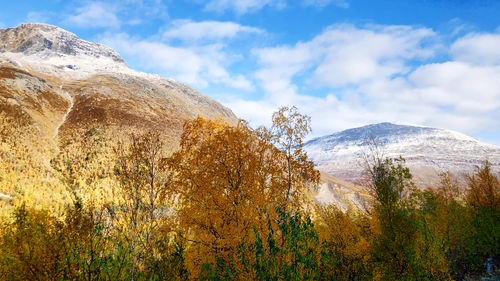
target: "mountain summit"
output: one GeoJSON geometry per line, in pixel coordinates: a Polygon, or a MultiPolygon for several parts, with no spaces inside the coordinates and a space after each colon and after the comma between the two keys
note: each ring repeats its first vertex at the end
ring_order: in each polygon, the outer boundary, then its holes
{"type": "Polygon", "coordinates": [[[118,53],[104,45],[83,40],[72,33],[55,26],[43,24],[23,24],[15,28],[0,29],[0,116],[6,120],[15,120],[13,126],[29,124],[29,128],[17,128],[24,133],[30,133],[32,139],[37,141],[46,161],[80,133],[96,127],[119,131],[118,137],[130,132],[139,132],[147,130],[153,130],[161,132],[172,147],[176,147],[184,121],[201,116],[211,119],[225,118],[228,122],[236,122],[237,118],[230,110],[186,85],[172,79],[133,70],[128,67],[118,53]]]}
{"type": "Polygon", "coordinates": [[[0,53],[7,54],[14,64],[22,68],[25,66],[21,61],[25,61],[32,66],[34,70],[45,73],[68,77],[79,77],[79,78],[101,72],[116,72],[129,73],[134,72],[129,69],[119,54],[110,48],[101,44],[86,41],[79,38],[74,34],[56,26],[44,24],[23,24],[17,27],[5,29],[0,29],[0,53]]]}
{"type": "Polygon", "coordinates": [[[463,134],[449,130],[419,126],[401,125],[389,123],[379,123],[346,130],[311,140],[305,144],[305,149],[321,171],[328,173],[346,180],[355,182],[360,180],[362,172],[364,168],[360,162],[360,155],[369,151],[369,145],[375,141],[386,157],[397,157],[401,155],[405,158],[415,177],[416,182],[422,186],[437,184],[437,173],[449,171],[459,175],[472,172],[486,160],[490,161],[494,170],[500,171],[500,147],[484,143],[463,134]]]}
{"type": "Polygon", "coordinates": [[[21,53],[26,56],[36,56],[42,58],[60,57],[69,56],[85,56],[97,58],[108,58],[118,63],[125,63],[118,53],[114,51],[110,48],[101,44],[86,41],[79,38],[74,34],[56,26],[45,24],[38,24],[30,23],[28,24],[23,24],[18,27],[5,29],[0,30],[0,52],[6,52],[21,53]]]}

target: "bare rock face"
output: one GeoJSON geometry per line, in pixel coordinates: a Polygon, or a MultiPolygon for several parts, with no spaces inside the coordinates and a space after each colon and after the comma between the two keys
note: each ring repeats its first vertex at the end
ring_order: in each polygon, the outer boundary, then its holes
{"type": "Polygon", "coordinates": [[[14,28],[0,29],[0,52],[4,52],[21,53],[26,56],[35,56],[47,58],[53,57],[72,56],[85,56],[99,58],[104,57],[109,58],[116,63],[125,64],[123,60],[118,53],[114,51],[110,48],[100,44],[82,40],[74,34],[55,26],[44,24],[24,24],[14,28]]]}
{"type": "Polygon", "coordinates": [[[407,164],[414,176],[416,184],[422,187],[436,187],[439,182],[438,173],[449,171],[455,174],[459,177],[465,173],[472,173],[487,160],[491,163],[493,171],[500,172],[500,146],[483,143],[463,134],[449,130],[425,127],[380,123],[347,130],[311,140],[305,144],[305,148],[311,158],[316,164],[318,169],[322,171],[350,182],[358,182],[363,179],[363,166],[360,162],[360,154],[369,152],[369,147],[372,139],[379,144],[383,156],[392,158],[401,156],[405,158],[407,164]]]}
{"type": "Polygon", "coordinates": [[[319,205],[333,205],[343,211],[349,210],[364,213],[368,213],[373,205],[373,197],[371,192],[368,188],[350,183],[333,176],[325,173],[321,173],[320,182],[316,192],[312,194],[314,202],[319,205]]]}

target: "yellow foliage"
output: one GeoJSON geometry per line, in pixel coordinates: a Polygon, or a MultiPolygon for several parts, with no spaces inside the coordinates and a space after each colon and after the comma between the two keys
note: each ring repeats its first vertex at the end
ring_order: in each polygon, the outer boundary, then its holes
{"type": "Polygon", "coordinates": [[[297,177],[314,178],[316,174],[312,167],[303,167],[297,159],[291,158],[287,161],[286,156],[271,143],[271,135],[267,130],[252,131],[244,121],[233,127],[222,121],[209,121],[202,118],[198,118],[185,124],[179,151],[173,155],[171,162],[176,174],[175,191],[180,194],[181,204],[178,214],[182,228],[188,231],[186,238],[191,242],[186,254],[186,262],[192,277],[196,277],[201,264],[205,263],[214,264],[217,258],[228,264],[242,265],[237,248],[243,244],[252,241],[253,227],[257,228],[262,235],[268,232],[266,212],[273,218],[276,206],[286,206],[296,209],[300,208],[301,195],[306,185],[298,184],[297,177]],[[287,164],[292,162],[298,168],[293,172],[287,164]],[[298,170],[303,174],[297,175],[298,170]]]}

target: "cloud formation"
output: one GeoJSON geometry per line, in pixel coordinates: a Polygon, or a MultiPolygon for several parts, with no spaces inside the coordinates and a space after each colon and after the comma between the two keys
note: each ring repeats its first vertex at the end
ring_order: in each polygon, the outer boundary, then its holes
{"type": "Polygon", "coordinates": [[[238,35],[245,34],[256,34],[263,33],[263,30],[254,27],[244,26],[233,22],[207,21],[196,22],[186,19],[173,21],[172,26],[171,26],[161,34],[164,39],[179,39],[185,41],[216,40],[235,38],[238,35]]]}
{"type": "Polygon", "coordinates": [[[255,125],[269,123],[270,112],[281,105],[293,104],[312,117],[314,135],[319,136],[350,127],[385,121],[426,125],[453,129],[472,134],[491,128],[497,127],[500,116],[500,64],[495,42],[499,39],[497,34],[468,34],[450,43],[444,42],[439,35],[427,28],[407,26],[358,26],[342,24],[330,26],[311,40],[290,45],[258,49],[253,51],[260,67],[254,72],[258,84],[266,93],[263,98],[250,100],[230,98],[225,103],[243,118],[248,119],[255,125]],[[257,112],[251,108],[263,108],[257,112]],[[443,62],[442,57],[450,57],[443,62]]]}
{"type": "Polygon", "coordinates": [[[212,44],[187,46],[177,47],[161,41],[149,39],[134,38],[124,33],[114,35],[106,35],[99,41],[113,48],[122,54],[134,59],[135,64],[167,77],[171,77],[196,87],[205,88],[210,85],[221,84],[231,88],[243,90],[250,90],[254,87],[251,82],[243,76],[238,74],[232,74],[225,68],[231,63],[231,59],[224,50],[224,46],[219,44],[212,44]]]}
{"type": "Polygon", "coordinates": [[[102,28],[103,27],[116,28],[120,27],[121,23],[116,14],[118,9],[113,5],[108,4],[103,2],[90,2],[85,5],[74,10],[76,13],[68,16],[65,20],[65,23],[78,27],[102,28]]]}
{"type": "Polygon", "coordinates": [[[255,12],[267,6],[274,7],[280,9],[286,6],[285,0],[210,0],[205,6],[205,10],[209,11],[213,11],[221,13],[228,11],[232,11],[240,15],[255,12]]]}
{"type": "Polygon", "coordinates": [[[471,33],[453,43],[451,47],[451,53],[455,60],[476,64],[487,65],[500,65],[500,34],[485,34],[471,33]]]}

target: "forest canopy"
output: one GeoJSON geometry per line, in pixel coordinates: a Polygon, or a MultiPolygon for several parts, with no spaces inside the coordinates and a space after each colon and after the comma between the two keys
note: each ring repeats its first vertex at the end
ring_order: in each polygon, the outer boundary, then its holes
{"type": "Polygon", "coordinates": [[[375,158],[366,165],[374,202],[368,213],[351,210],[345,212],[332,205],[311,206],[310,193],[319,185],[320,175],[303,150],[303,140],[310,131],[310,118],[302,114],[294,107],[282,107],[274,114],[272,127],[252,129],[244,120],[233,126],[221,120],[213,121],[199,117],[185,123],[178,150],[171,153],[158,133],[133,134],[123,140],[114,140],[100,127],[83,133],[78,140],[66,146],[50,163],[49,174],[25,157],[27,148],[13,138],[3,138],[0,153],[0,191],[17,190],[19,197],[1,199],[0,258],[0,280],[477,280],[493,276],[500,261],[500,185],[498,175],[493,174],[488,162],[466,177],[467,189],[461,193],[454,175],[441,173],[441,184],[430,189],[418,190],[412,182],[413,177],[403,158],[375,158]],[[60,195],[47,205],[37,203],[54,194],[60,195]]]}

